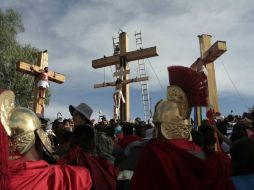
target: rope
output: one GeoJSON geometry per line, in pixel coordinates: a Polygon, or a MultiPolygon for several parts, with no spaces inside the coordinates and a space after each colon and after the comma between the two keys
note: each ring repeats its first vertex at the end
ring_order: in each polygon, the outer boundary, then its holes
{"type": "Polygon", "coordinates": [[[240,93],[235,84],[231,78],[228,71],[227,71],[226,67],[224,63],[224,61],[222,61],[222,64],[225,71],[227,75],[235,90],[237,94],[240,98],[246,108],[248,109],[248,107],[246,103],[240,93]]]}
{"type": "Polygon", "coordinates": [[[104,84],[105,82],[105,66],[104,68],[104,84]]]}
{"type": "Polygon", "coordinates": [[[147,59],[152,69],[152,70],[154,73],[157,79],[162,90],[163,91],[166,93],[166,89],[163,87],[161,82],[153,67],[149,59],[147,59]]]}
{"type": "Polygon", "coordinates": [[[139,60],[138,58],[137,63],[136,76],[139,76],[140,78],[140,73],[139,68],[140,58],[139,60]]]}
{"type": "Polygon", "coordinates": [[[114,78],[113,73],[112,66],[110,66],[110,68],[112,75],[113,81],[115,81],[115,76],[114,78]]]}

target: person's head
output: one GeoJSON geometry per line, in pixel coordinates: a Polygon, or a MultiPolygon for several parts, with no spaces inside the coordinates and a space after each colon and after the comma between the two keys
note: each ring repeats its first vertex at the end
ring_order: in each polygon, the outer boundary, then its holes
{"type": "Polygon", "coordinates": [[[63,122],[63,126],[69,126],[70,124],[70,120],[68,119],[64,119],[63,122]]]}
{"type": "Polygon", "coordinates": [[[15,152],[25,156],[29,152],[35,148],[38,154],[40,153],[42,149],[46,151],[49,154],[53,153],[52,152],[51,142],[47,135],[43,130],[41,127],[41,123],[39,119],[36,114],[32,111],[30,109],[21,107],[18,107],[13,109],[10,113],[8,124],[8,128],[9,128],[11,132],[10,136],[11,142],[11,150],[15,152]]]}
{"type": "Polygon", "coordinates": [[[140,137],[145,138],[146,136],[146,130],[145,126],[146,128],[145,124],[143,124],[139,123],[141,124],[136,124],[134,125],[135,131],[135,135],[140,137]]]}
{"type": "Polygon", "coordinates": [[[55,119],[52,124],[52,129],[55,134],[57,134],[58,130],[62,129],[62,123],[63,122],[59,121],[59,119],[55,119]]]}
{"type": "Polygon", "coordinates": [[[191,132],[192,140],[197,146],[202,147],[204,146],[204,138],[202,134],[196,130],[192,129],[191,132]]]}
{"type": "Polygon", "coordinates": [[[156,104],[153,119],[154,125],[155,123],[155,128],[154,132],[155,138],[176,139],[189,139],[190,135],[191,127],[192,126],[188,124],[187,120],[184,120],[180,114],[179,108],[177,103],[171,100],[167,99],[165,100],[161,100],[156,104]]]}
{"type": "MultiPolygon", "coordinates": [[[[221,122],[217,122],[216,125],[217,129],[224,135],[226,136],[227,134],[227,129],[229,126],[228,122],[227,121],[223,121],[221,122]]],[[[219,143],[222,144],[223,140],[222,138],[219,138],[219,143]]]]}
{"type": "Polygon", "coordinates": [[[74,126],[89,124],[93,124],[90,118],[92,114],[93,110],[92,111],[91,107],[84,103],[79,104],[77,107],[75,107],[71,105],[69,106],[69,110],[73,118],[74,126]]]}
{"type": "Polygon", "coordinates": [[[47,74],[48,70],[48,67],[45,67],[44,69],[44,73],[45,71],[47,74]]]}
{"type": "Polygon", "coordinates": [[[200,132],[202,134],[203,138],[204,147],[208,148],[212,150],[215,150],[215,143],[216,141],[214,135],[214,131],[213,127],[212,127],[208,125],[200,125],[202,126],[198,127],[198,132],[200,132]]]}
{"type": "Polygon", "coordinates": [[[139,124],[142,123],[141,118],[140,117],[136,117],[134,121],[135,124],[139,124]]]}
{"type": "Polygon", "coordinates": [[[231,114],[227,116],[228,123],[229,122],[233,122],[234,120],[234,116],[231,114]]]}
{"type": "Polygon", "coordinates": [[[123,123],[123,127],[122,128],[123,134],[124,136],[128,136],[133,135],[133,124],[128,122],[124,122],[126,123],[123,123]]]}
{"type": "Polygon", "coordinates": [[[109,124],[111,126],[115,128],[116,126],[116,121],[114,119],[110,119],[109,124]]]}
{"type": "Polygon", "coordinates": [[[231,142],[234,142],[238,140],[243,138],[248,137],[247,131],[246,129],[242,124],[238,123],[233,127],[233,129],[232,133],[230,137],[231,142]]]}
{"type": "Polygon", "coordinates": [[[63,122],[63,129],[67,131],[70,131],[71,132],[73,128],[71,125],[70,120],[68,119],[64,119],[63,122]]]}
{"type": "Polygon", "coordinates": [[[227,135],[227,129],[229,126],[229,125],[227,121],[223,121],[219,123],[216,123],[216,126],[219,131],[224,135],[227,135]]]}
{"type": "Polygon", "coordinates": [[[112,138],[110,139],[114,139],[115,138],[114,134],[115,136],[115,127],[110,125],[107,125],[104,129],[103,131],[107,137],[112,138]]]}
{"type": "Polygon", "coordinates": [[[240,120],[239,121],[238,123],[243,126],[247,128],[252,128],[253,127],[252,122],[253,124],[253,120],[248,118],[249,117],[246,117],[240,120]]]}
{"type": "Polygon", "coordinates": [[[230,137],[231,142],[234,142],[238,140],[243,138],[248,137],[247,131],[245,127],[240,123],[239,122],[235,125],[234,125],[231,136],[230,137]]]}
{"type": "Polygon", "coordinates": [[[39,117],[41,123],[41,127],[45,132],[47,127],[48,126],[48,122],[49,120],[43,117],[39,117]]]}
{"type": "Polygon", "coordinates": [[[76,126],[75,130],[74,131],[72,136],[70,145],[71,147],[75,147],[77,146],[81,148],[85,151],[92,151],[94,149],[95,143],[95,135],[93,127],[90,125],[86,124],[84,125],[76,126]]]}
{"type": "Polygon", "coordinates": [[[122,79],[121,78],[117,78],[116,83],[117,84],[122,83],[122,79]]]}
{"type": "Polygon", "coordinates": [[[241,139],[236,141],[231,145],[230,152],[232,162],[233,170],[233,175],[241,175],[254,174],[254,139],[244,138],[241,139]]]}

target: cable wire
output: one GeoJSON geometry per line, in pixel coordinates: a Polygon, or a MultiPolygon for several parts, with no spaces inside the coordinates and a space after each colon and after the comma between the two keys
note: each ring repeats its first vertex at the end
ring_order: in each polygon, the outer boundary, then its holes
{"type": "Polygon", "coordinates": [[[112,69],[112,66],[110,66],[111,73],[112,75],[113,81],[115,81],[115,78],[113,73],[114,73],[112,69]]]}
{"type": "Polygon", "coordinates": [[[152,69],[152,70],[154,73],[157,79],[162,90],[162,91],[166,92],[166,89],[163,87],[161,82],[158,76],[155,71],[155,70],[152,65],[149,59],[147,59],[152,69]]]}
{"type": "Polygon", "coordinates": [[[241,95],[237,87],[230,76],[228,71],[227,70],[223,60],[222,63],[222,64],[225,71],[227,75],[235,90],[237,94],[240,98],[246,108],[248,109],[248,107],[245,101],[241,95]]]}

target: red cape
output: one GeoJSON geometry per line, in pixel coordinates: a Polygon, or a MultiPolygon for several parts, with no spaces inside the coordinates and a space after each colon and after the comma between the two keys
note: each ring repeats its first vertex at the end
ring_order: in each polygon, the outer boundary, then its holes
{"type": "Polygon", "coordinates": [[[88,190],[91,188],[92,184],[91,178],[89,172],[85,168],[69,166],[65,165],[61,166],[57,165],[50,165],[46,162],[42,160],[40,161],[30,161],[22,159],[15,160],[9,161],[10,181],[10,190],[70,190],[88,190]]]}
{"type": "Polygon", "coordinates": [[[86,167],[89,171],[90,171],[93,183],[93,189],[96,190],[115,190],[116,188],[116,180],[117,174],[115,169],[112,164],[102,157],[100,156],[95,156],[89,153],[85,152],[81,149],[81,148],[77,147],[76,148],[70,151],[67,156],[66,156],[57,162],[60,164],[64,163],[66,164],[82,166],[86,167]]]}
{"type": "Polygon", "coordinates": [[[176,146],[168,140],[153,140],[145,147],[134,173],[132,180],[132,190],[138,190],[142,189],[151,190],[166,190],[170,189],[177,190],[185,190],[189,189],[198,190],[229,190],[234,189],[233,185],[230,179],[231,171],[231,163],[229,158],[224,153],[214,152],[210,152],[206,153],[208,159],[203,160],[176,146]]]}

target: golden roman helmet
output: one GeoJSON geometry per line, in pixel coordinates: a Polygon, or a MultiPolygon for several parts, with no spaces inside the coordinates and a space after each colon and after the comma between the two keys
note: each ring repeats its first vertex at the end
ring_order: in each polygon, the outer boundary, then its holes
{"type": "Polygon", "coordinates": [[[179,112],[183,119],[188,119],[191,113],[191,107],[189,106],[187,97],[185,93],[180,87],[173,85],[167,87],[167,99],[173,101],[178,104],[178,106],[179,112]]]}
{"type": "Polygon", "coordinates": [[[41,123],[39,119],[35,113],[28,108],[20,107],[14,107],[14,96],[13,92],[9,91],[4,93],[0,93],[0,105],[1,121],[7,133],[11,140],[10,147],[12,151],[17,151],[21,154],[26,153],[35,143],[36,136],[37,134],[48,153],[52,153],[52,149],[50,140],[46,134],[41,128],[41,123]]]}
{"type": "MultiPolygon", "coordinates": [[[[171,86],[173,87],[168,88],[168,97],[166,100],[162,100],[158,102],[155,108],[155,110],[153,118],[153,122],[158,125],[156,129],[160,128],[160,132],[163,137],[167,139],[189,139],[190,135],[191,126],[186,118],[189,109],[186,96],[185,96],[183,91],[178,89],[180,89],[181,88],[175,86],[171,86]],[[174,92],[169,92],[172,90],[174,92]],[[180,94],[182,96],[179,96],[179,92],[180,94]],[[181,97],[180,99],[178,98],[181,97]]],[[[157,138],[158,136],[158,130],[157,132],[157,138]]]]}
{"type": "Polygon", "coordinates": [[[4,90],[0,89],[0,115],[1,123],[2,123],[5,130],[8,136],[12,135],[11,134],[11,130],[7,127],[8,125],[8,119],[10,111],[15,107],[14,103],[15,101],[15,97],[14,93],[10,90],[4,90]]]}

